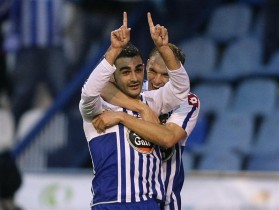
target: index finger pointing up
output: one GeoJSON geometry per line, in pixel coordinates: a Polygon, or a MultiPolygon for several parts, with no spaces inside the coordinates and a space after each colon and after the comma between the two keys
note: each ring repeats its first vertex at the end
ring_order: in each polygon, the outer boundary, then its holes
{"type": "Polygon", "coordinates": [[[123,26],[127,26],[126,27],[128,26],[128,22],[127,13],[125,12],[123,12],[123,26]]]}
{"type": "Polygon", "coordinates": [[[153,21],[151,15],[150,11],[149,13],[148,11],[147,15],[149,26],[150,27],[154,27],[153,21]]]}

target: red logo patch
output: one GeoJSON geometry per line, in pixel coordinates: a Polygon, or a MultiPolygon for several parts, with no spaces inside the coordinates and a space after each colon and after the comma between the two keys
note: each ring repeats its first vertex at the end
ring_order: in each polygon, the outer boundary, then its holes
{"type": "Polygon", "coordinates": [[[198,107],[199,105],[199,101],[198,97],[194,94],[193,93],[189,93],[188,96],[188,101],[189,105],[194,105],[192,106],[198,107]]]}

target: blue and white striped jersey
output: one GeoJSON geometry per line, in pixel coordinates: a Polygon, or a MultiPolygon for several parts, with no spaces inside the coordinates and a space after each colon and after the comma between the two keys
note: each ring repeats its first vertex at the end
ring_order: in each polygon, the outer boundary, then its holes
{"type": "MultiPolygon", "coordinates": [[[[162,166],[160,149],[157,146],[143,139],[139,136],[120,124],[107,129],[105,134],[99,135],[90,122],[84,122],[84,129],[87,136],[89,148],[92,160],[94,177],[92,181],[93,205],[102,203],[121,202],[137,202],[144,201],[149,199],[164,200],[164,187],[161,168],[162,166]]],[[[106,103],[106,109],[107,108],[117,111],[122,111],[135,116],[136,117],[140,117],[137,113],[118,107],[114,107],[111,105],[106,103]]]]}
{"type": "MultiPolygon", "coordinates": [[[[116,70],[104,58],[93,71],[84,85],[82,90],[82,94],[80,104],[80,109],[84,122],[84,130],[88,143],[93,165],[92,196],[93,194],[92,205],[105,203],[124,202],[138,202],[150,199],[155,199],[163,202],[165,198],[165,190],[162,172],[162,163],[161,154],[157,146],[143,139],[139,136],[120,124],[107,129],[105,134],[98,134],[91,123],[92,117],[107,109],[117,111],[122,111],[139,118],[142,118],[138,113],[110,104],[102,100],[100,96],[101,91],[105,85],[109,81],[111,74],[116,70]]],[[[153,91],[146,91],[141,96],[141,100],[149,105],[155,111],[159,114],[170,111],[187,99],[189,88],[187,81],[189,81],[188,76],[183,67],[180,69],[170,72],[170,78],[175,81],[175,85],[169,83],[159,90],[153,91]]]]}
{"type": "MultiPolygon", "coordinates": [[[[180,194],[183,186],[184,180],[184,176],[185,178],[182,160],[182,155],[187,139],[187,138],[179,141],[174,147],[172,153],[168,152],[169,157],[162,154],[167,161],[163,161],[163,173],[165,185],[166,195],[166,199],[165,203],[162,207],[162,209],[167,210],[181,210],[181,198],[180,194]]],[[[183,128],[186,132],[188,137],[192,131],[196,124],[198,118],[200,107],[200,102],[197,96],[190,92],[188,96],[188,101],[180,105],[180,107],[167,115],[166,123],[172,122],[183,128]]]]}
{"type": "Polygon", "coordinates": [[[62,39],[61,37],[63,33],[62,28],[63,16],[63,0],[14,0],[12,6],[11,14],[12,22],[12,31],[18,35],[19,41],[21,47],[30,47],[34,46],[39,47],[62,46],[62,39]]]}
{"type": "MultiPolygon", "coordinates": [[[[163,174],[164,178],[166,199],[165,203],[161,206],[162,210],[181,210],[181,200],[180,193],[182,189],[185,177],[184,172],[182,160],[182,155],[187,139],[187,138],[178,142],[173,148],[165,150],[166,149],[161,149],[162,153],[162,158],[166,160],[163,163],[163,174]]],[[[197,122],[200,108],[200,102],[198,97],[194,93],[189,93],[187,102],[185,102],[176,109],[166,114],[161,115],[160,118],[161,123],[167,123],[171,122],[176,124],[182,127],[186,132],[188,137],[190,135],[197,122]]],[[[142,90],[143,92],[148,90],[148,80],[144,81],[142,90]]]]}

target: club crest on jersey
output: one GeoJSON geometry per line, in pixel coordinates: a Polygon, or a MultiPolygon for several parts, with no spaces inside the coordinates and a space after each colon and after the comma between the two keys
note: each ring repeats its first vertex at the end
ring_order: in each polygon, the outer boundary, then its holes
{"type": "Polygon", "coordinates": [[[199,106],[199,102],[198,98],[195,94],[191,93],[189,93],[188,96],[188,101],[189,105],[194,105],[192,106],[198,107],[199,106]]]}
{"type": "Polygon", "coordinates": [[[152,153],[154,149],[154,144],[144,139],[134,132],[130,130],[128,130],[127,133],[127,138],[130,145],[137,151],[141,153],[148,154],[152,153]]]}

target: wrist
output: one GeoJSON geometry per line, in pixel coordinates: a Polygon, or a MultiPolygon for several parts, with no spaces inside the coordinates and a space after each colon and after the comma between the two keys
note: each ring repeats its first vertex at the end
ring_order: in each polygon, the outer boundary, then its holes
{"type": "Polygon", "coordinates": [[[105,52],[104,58],[112,65],[113,65],[118,55],[120,54],[123,49],[124,48],[117,48],[110,46],[106,53],[105,52]]]}
{"type": "Polygon", "coordinates": [[[158,51],[161,52],[165,52],[167,50],[171,50],[168,44],[166,45],[162,45],[158,47],[157,48],[158,51]]]}
{"type": "Polygon", "coordinates": [[[127,114],[123,112],[119,112],[118,117],[119,119],[119,123],[124,124],[125,120],[127,114]]]}
{"type": "Polygon", "coordinates": [[[145,113],[149,108],[146,104],[140,101],[138,101],[136,108],[137,110],[136,111],[140,113],[142,116],[144,112],[145,113]]]}

